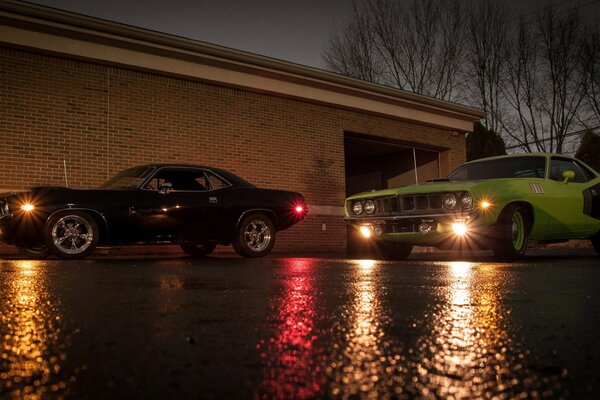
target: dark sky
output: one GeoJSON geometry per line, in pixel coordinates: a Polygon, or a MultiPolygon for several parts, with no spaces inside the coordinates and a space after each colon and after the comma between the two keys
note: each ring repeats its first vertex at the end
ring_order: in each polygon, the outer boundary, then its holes
{"type": "MultiPolygon", "coordinates": [[[[182,0],[29,0],[35,3],[122,23],[212,43],[288,61],[320,68],[324,67],[321,56],[333,24],[340,24],[352,13],[352,0],[182,0]]],[[[600,13],[600,0],[502,0],[509,4],[517,14],[528,14],[543,5],[551,2],[563,7],[577,4],[583,8],[582,16],[590,23],[599,23],[597,17],[600,13]]]]}

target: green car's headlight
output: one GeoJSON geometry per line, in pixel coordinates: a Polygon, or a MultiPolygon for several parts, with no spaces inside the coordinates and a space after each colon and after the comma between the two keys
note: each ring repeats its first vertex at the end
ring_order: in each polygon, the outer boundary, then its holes
{"type": "Polygon", "coordinates": [[[363,210],[363,206],[361,202],[359,201],[358,201],[354,203],[352,207],[352,210],[354,214],[358,215],[362,214],[363,210]]]}
{"type": "Polygon", "coordinates": [[[375,211],[375,204],[372,200],[369,200],[365,201],[363,208],[366,214],[373,214],[375,211]]]}
{"type": "Polygon", "coordinates": [[[457,201],[455,196],[453,194],[447,193],[449,194],[445,194],[443,198],[443,202],[444,206],[448,209],[454,209],[456,206],[457,201]]]}
{"type": "Polygon", "coordinates": [[[471,208],[473,204],[473,200],[472,196],[468,193],[464,193],[461,197],[460,202],[461,200],[461,206],[466,209],[471,209],[471,208]]]}

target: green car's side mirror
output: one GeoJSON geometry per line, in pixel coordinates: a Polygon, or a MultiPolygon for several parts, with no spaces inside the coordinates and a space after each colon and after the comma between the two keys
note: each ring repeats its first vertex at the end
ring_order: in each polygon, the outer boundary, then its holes
{"type": "Polygon", "coordinates": [[[575,177],[575,172],[571,170],[565,170],[562,174],[562,176],[564,179],[563,183],[568,183],[568,181],[574,179],[575,177]]]}

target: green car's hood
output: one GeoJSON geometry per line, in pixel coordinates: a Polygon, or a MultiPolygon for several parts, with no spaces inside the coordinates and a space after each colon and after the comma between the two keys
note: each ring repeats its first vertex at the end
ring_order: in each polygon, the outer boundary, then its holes
{"type": "Polygon", "coordinates": [[[369,197],[373,197],[399,195],[404,195],[428,193],[438,192],[455,191],[468,190],[482,181],[435,181],[433,182],[429,182],[417,185],[415,184],[407,186],[386,189],[359,193],[348,197],[348,200],[359,199],[369,197]]]}

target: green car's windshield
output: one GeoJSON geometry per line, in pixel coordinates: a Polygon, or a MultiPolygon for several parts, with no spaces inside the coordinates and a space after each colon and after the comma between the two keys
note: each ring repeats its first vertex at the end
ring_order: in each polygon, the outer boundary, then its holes
{"type": "Polygon", "coordinates": [[[496,159],[471,163],[460,166],[448,175],[448,179],[457,181],[495,179],[506,178],[544,178],[546,169],[546,158],[542,156],[527,156],[523,157],[513,157],[496,159]]]}
{"type": "Polygon", "coordinates": [[[156,168],[153,167],[144,166],[140,167],[136,167],[125,170],[121,172],[100,186],[100,189],[131,189],[138,188],[145,180],[151,172],[156,168]]]}

